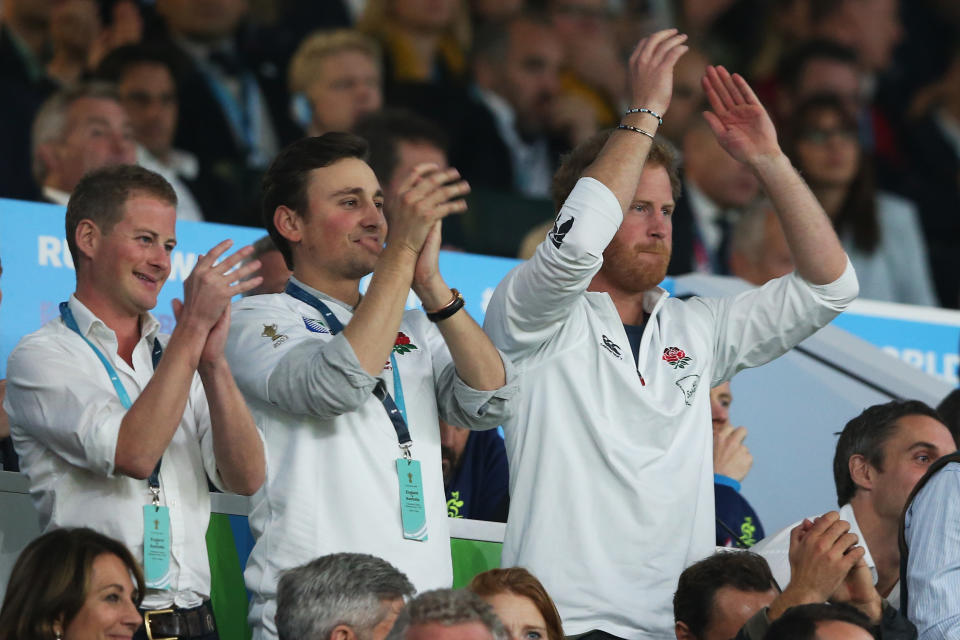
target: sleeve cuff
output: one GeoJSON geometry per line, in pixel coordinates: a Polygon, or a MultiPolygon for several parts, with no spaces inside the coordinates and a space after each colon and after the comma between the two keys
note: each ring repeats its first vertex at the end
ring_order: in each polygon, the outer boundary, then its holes
{"type": "Polygon", "coordinates": [[[714,474],[714,480],[715,484],[721,485],[729,487],[733,489],[739,493],[741,490],[741,483],[733,478],[720,474],[714,474]]]}

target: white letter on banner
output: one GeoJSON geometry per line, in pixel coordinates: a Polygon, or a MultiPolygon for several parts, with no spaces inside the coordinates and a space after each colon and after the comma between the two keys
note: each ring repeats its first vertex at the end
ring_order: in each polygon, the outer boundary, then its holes
{"type": "Polygon", "coordinates": [[[60,256],[62,250],[61,240],[52,236],[38,236],[38,266],[50,266],[60,268],[63,266],[60,256]]]}
{"type": "Polygon", "coordinates": [[[922,370],[924,366],[924,353],[915,349],[903,349],[901,357],[903,361],[917,368],[922,370]]]}
{"type": "Polygon", "coordinates": [[[197,255],[192,253],[186,253],[174,251],[171,256],[171,270],[169,278],[173,280],[184,281],[189,275],[197,261],[197,255]]]}
{"type": "Polygon", "coordinates": [[[949,383],[955,386],[960,382],[960,376],[958,376],[958,365],[960,365],[960,355],[953,353],[945,353],[943,355],[944,379],[949,383]]]}

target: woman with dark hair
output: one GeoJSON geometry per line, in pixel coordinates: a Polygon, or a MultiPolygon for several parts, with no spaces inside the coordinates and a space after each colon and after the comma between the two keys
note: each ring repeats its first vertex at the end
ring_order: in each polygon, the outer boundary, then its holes
{"type": "Polygon", "coordinates": [[[131,638],[143,622],[137,608],[145,591],[141,570],[126,547],[113,539],[86,528],[54,530],[32,541],[19,556],[12,571],[0,613],[0,640],[85,640],[89,638],[131,638]]]}
{"type": "Polygon", "coordinates": [[[861,298],[935,306],[937,302],[933,289],[927,253],[913,202],[875,189],[871,160],[860,145],[856,120],[837,96],[824,94],[812,97],[800,103],[794,111],[788,130],[786,149],[793,163],[800,171],[830,217],[857,273],[861,298]]]}
{"type": "Polygon", "coordinates": [[[563,640],[562,622],[556,606],[538,579],[525,569],[515,567],[506,569],[493,569],[476,575],[466,588],[479,596],[492,607],[509,632],[512,640],[563,640]]]}

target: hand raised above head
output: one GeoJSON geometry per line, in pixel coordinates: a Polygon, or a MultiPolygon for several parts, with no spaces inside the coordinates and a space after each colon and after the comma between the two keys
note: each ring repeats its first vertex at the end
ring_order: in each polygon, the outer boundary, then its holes
{"type": "Polygon", "coordinates": [[[640,41],[630,57],[628,71],[628,80],[633,107],[650,109],[662,116],[669,108],[673,87],[673,71],[676,61],[689,49],[684,43],[688,37],[674,29],[667,29],[653,34],[640,41]]]}
{"type": "Polygon", "coordinates": [[[389,213],[387,244],[400,245],[417,254],[421,251],[428,235],[438,221],[453,213],[460,213],[466,210],[466,202],[463,198],[470,190],[469,184],[460,178],[459,172],[454,168],[440,169],[436,164],[422,164],[417,166],[400,187],[396,205],[389,213]]]}
{"type": "Polygon", "coordinates": [[[743,77],[738,74],[731,75],[723,66],[708,66],[702,84],[712,110],[703,114],[721,146],[734,158],[748,164],[763,157],[775,156],[781,153],[777,140],[776,130],[768,113],[743,77]]]}

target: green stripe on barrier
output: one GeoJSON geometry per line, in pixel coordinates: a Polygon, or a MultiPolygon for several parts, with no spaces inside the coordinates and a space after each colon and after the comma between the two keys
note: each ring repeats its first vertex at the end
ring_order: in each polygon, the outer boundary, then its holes
{"type": "Polygon", "coordinates": [[[211,600],[221,640],[249,640],[252,635],[247,622],[248,606],[248,598],[228,514],[211,513],[206,539],[211,571],[211,600]]]}
{"type": "Polygon", "coordinates": [[[451,549],[453,565],[453,588],[461,588],[466,586],[475,575],[484,571],[500,567],[502,543],[451,538],[451,549]]]}

